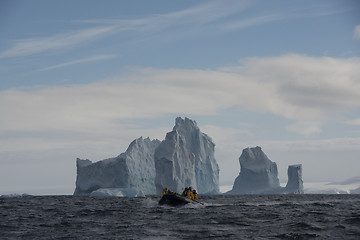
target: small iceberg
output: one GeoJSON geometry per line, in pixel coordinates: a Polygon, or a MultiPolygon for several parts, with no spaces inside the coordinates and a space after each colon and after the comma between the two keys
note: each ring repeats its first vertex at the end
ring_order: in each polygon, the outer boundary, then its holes
{"type": "Polygon", "coordinates": [[[25,193],[21,194],[13,193],[15,194],[12,194],[0,195],[0,198],[21,198],[33,196],[25,193]]]}

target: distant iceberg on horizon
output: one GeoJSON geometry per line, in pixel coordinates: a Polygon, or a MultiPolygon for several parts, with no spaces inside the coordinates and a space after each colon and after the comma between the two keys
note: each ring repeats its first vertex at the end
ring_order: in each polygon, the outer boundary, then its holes
{"type": "Polygon", "coordinates": [[[17,193],[11,193],[13,194],[8,194],[0,195],[0,198],[24,198],[34,196],[26,193],[19,194],[17,193]]]}
{"type": "Polygon", "coordinates": [[[360,176],[356,176],[339,182],[305,182],[304,185],[304,193],[307,194],[360,194],[360,176]]]}

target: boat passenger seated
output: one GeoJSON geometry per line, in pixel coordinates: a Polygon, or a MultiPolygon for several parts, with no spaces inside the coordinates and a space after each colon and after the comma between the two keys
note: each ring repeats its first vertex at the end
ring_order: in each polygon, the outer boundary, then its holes
{"type": "Polygon", "coordinates": [[[163,192],[162,193],[163,195],[168,194],[172,194],[176,195],[177,193],[171,190],[166,189],[168,188],[163,188],[163,192]]]}
{"type": "Polygon", "coordinates": [[[192,192],[193,191],[189,189],[187,192],[187,193],[186,197],[190,199],[193,199],[192,192]]]}
{"type": "Polygon", "coordinates": [[[187,194],[188,189],[186,186],[185,188],[181,195],[182,196],[184,197],[188,195],[187,194]]]}
{"type": "Polygon", "coordinates": [[[181,195],[184,197],[186,197],[192,200],[197,201],[198,197],[198,195],[195,189],[194,190],[190,187],[186,187],[182,193],[181,195]]]}
{"type": "Polygon", "coordinates": [[[181,195],[185,197],[188,197],[190,190],[191,192],[191,187],[186,187],[182,193],[181,195]]]}
{"type": "Polygon", "coordinates": [[[195,189],[194,189],[192,193],[193,193],[193,200],[196,201],[198,200],[198,195],[195,189]]]}

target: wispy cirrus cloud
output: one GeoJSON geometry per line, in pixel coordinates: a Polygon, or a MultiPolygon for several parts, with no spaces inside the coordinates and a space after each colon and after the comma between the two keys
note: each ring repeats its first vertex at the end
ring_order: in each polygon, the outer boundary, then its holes
{"type": "Polygon", "coordinates": [[[348,11],[348,9],[328,10],[323,10],[324,6],[319,7],[315,7],[300,9],[292,10],[288,12],[276,13],[263,13],[259,15],[254,17],[242,18],[235,20],[228,21],[223,24],[221,28],[227,30],[235,30],[247,28],[269,23],[280,21],[296,19],[305,18],[317,17],[331,15],[341,13],[348,11]]]}
{"type": "Polygon", "coordinates": [[[78,64],[92,62],[98,61],[102,61],[112,59],[117,57],[117,55],[111,54],[107,55],[99,55],[93,56],[86,58],[79,59],[63,63],[48,67],[38,70],[41,71],[47,71],[60,68],[78,64]]]}
{"type": "Polygon", "coordinates": [[[64,48],[77,46],[85,42],[101,39],[118,34],[126,32],[130,39],[145,39],[157,36],[163,39],[167,39],[174,35],[184,37],[199,34],[219,34],[225,31],[236,31],[236,30],[282,20],[335,14],[346,10],[332,11],[302,9],[282,14],[278,14],[273,12],[266,12],[254,17],[244,17],[238,14],[252,7],[252,1],[228,1],[225,5],[223,1],[213,1],[202,4],[197,5],[186,9],[172,12],[146,16],[138,18],[114,19],[95,19],[83,21],[73,21],[80,24],[84,23],[96,25],[93,27],[61,33],[46,37],[15,40],[13,46],[0,54],[0,58],[4,58],[26,56],[64,48]]]}
{"type": "Polygon", "coordinates": [[[285,18],[285,16],[277,15],[270,15],[266,16],[259,16],[245,19],[234,21],[229,22],[223,25],[222,28],[224,28],[226,30],[233,30],[246,28],[254,26],[263,24],[277,21],[281,20],[285,18]]]}
{"type": "Polygon", "coordinates": [[[4,58],[26,56],[52,50],[75,46],[87,41],[91,41],[103,38],[126,31],[132,33],[152,34],[167,30],[171,30],[179,26],[187,26],[191,27],[208,24],[235,13],[235,12],[245,8],[249,5],[247,1],[234,1],[232,5],[224,4],[220,1],[214,1],[199,5],[183,10],[167,13],[147,16],[139,18],[119,19],[99,19],[84,21],[76,21],[79,23],[91,23],[98,26],[53,35],[48,37],[44,37],[16,40],[11,48],[1,53],[0,58],[4,58]]]}
{"type": "Polygon", "coordinates": [[[14,46],[8,50],[0,54],[0,58],[14,57],[25,56],[44,52],[50,50],[59,49],[76,45],[80,44],[84,42],[92,40],[103,37],[115,30],[115,26],[108,26],[104,27],[99,27],[84,29],[85,30],[74,31],[62,34],[57,34],[49,37],[41,38],[36,38],[19,40],[15,41],[14,46]]]}

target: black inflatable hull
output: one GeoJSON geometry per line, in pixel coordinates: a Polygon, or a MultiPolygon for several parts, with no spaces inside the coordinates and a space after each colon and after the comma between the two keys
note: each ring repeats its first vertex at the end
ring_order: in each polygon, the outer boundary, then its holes
{"type": "Polygon", "coordinates": [[[159,205],[164,205],[164,204],[172,206],[182,206],[191,203],[196,203],[195,201],[188,199],[190,198],[183,197],[179,195],[175,194],[166,194],[162,196],[162,197],[159,201],[159,205]]]}

